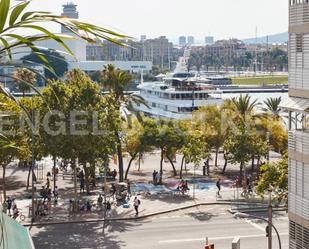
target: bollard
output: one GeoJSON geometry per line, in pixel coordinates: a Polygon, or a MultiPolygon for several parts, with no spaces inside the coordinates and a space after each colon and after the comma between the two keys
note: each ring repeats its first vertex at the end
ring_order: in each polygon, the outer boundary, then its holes
{"type": "Polygon", "coordinates": [[[232,242],[232,249],[240,249],[240,238],[239,237],[235,237],[233,241],[232,242]]]}

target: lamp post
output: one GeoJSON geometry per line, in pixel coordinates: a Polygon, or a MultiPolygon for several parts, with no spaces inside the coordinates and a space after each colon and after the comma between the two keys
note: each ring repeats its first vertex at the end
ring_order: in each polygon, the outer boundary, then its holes
{"type": "Polygon", "coordinates": [[[31,215],[32,217],[32,221],[33,223],[35,219],[35,215],[34,194],[34,181],[35,175],[34,171],[35,163],[35,150],[34,145],[35,147],[35,140],[34,142],[35,137],[35,133],[34,135],[35,129],[35,124],[34,109],[33,96],[32,94],[31,103],[32,101],[31,107],[32,105],[31,117],[32,125],[31,129],[32,133],[32,137],[31,141],[32,145],[32,161],[31,165],[32,179],[32,184],[31,182],[32,188],[32,195],[31,193],[32,199],[32,207],[31,205],[32,211],[31,215]]]}
{"type": "Polygon", "coordinates": [[[268,240],[268,248],[271,249],[272,247],[272,225],[271,227],[272,221],[272,207],[271,200],[272,188],[270,184],[269,189],[269,195],[268,212],[268,235],[269,233],[268,240]]]}
{"type": "Polygon", "coordinates": [[[266,133],[267,145],[268,145],[267,156],[267,164],[269,164],[270,158],[270,133],[268,130],[266,133]]]}
{"type": "MultiPolygon", "coordinates": [[[[269,228],[273,228],[275,230],[278,240],[279,245],[279,249],[283,248],[281,246],[281,241],[279,233],[275,226],[274,227],[273,223],[266,219],[262,217],[252,215],[244,213],[243,213],[238,212],[234,214],[235,217],[246,218],[251,218],[249,217],[262,220],[267,222],[268,224],[269,237],[271,237],[271,231],[270,233],[271,229],[269,228]]],[[[271,249],[270,247],[269,249],[271,249]]]]}

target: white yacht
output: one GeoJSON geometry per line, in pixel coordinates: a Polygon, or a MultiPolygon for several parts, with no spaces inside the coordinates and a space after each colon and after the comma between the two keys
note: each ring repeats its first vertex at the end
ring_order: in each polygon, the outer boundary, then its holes
{"type": "Polygon", "coordinates": [[[141,79],[141,84],[136,87],[140,90],[139,94],[146,102],[149,106],[142,105],[134,106],[137,110],[142,112],[151,117],[159,117],[176,119],[180,120],[192,118],[192,112],[203,106],[217,104],[219,105],[223,103],[221,96],[222,92],[215,87],[214,85],[208,84],[207,80],[198,78],[190,73],[188,74],[186,65],[190,54],[190,49],[189,47],[184,51],[184,56],[179,59],[173,74],[161,77],[161,81],[149,82],[144,82],[141,79]]]}
{"type": "Polygon", "coordinates": [[[160,82],[145,82],[138,85],[138,89],[140,90],[139,95],[145,100],[149,107],[142,105],[134,106],[137,110],[142,112],[151,117],[160,117],[176,119],[180,120],[185,119],[192,119],[192,111],[196,110],[203,106],[217,104],[222,104],[221,92],[215,86],[205,83],[198,82],[198,79],[187,73],[175,73],[170,77],[166,77],[160,82]]]}

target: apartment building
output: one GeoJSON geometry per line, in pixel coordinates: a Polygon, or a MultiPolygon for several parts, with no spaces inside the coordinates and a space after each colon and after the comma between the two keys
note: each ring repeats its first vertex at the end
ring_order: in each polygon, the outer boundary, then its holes
{"type": "Polygon", "coordinates": [[[289,112],[289,220],[290,224],[289,229],[290,241],[289,249],[298,249],[309,248],[309,124],[309,32],[309,5],[308,0],[289,0],[289,17],[289,99],[281,105],[289,112]]]}

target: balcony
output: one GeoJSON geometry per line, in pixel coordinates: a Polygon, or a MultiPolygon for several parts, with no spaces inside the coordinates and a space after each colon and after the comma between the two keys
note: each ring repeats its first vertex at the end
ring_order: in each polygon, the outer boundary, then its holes
{"type": "Polygon", "coordinates": [[[309,130],[298,130],[294,131],[290,131],[289,134],[289,149],[297,152],[302,154],[309,155],[309,130]]]}
{"type": "Polygon", "coordinates": [[[302,4],[290,6],[289,19],[289,21],[290,25],[294,26],[295,25],[299,25],[309,23],[309,5],[308,3],[304,3],[302,4]]]}

